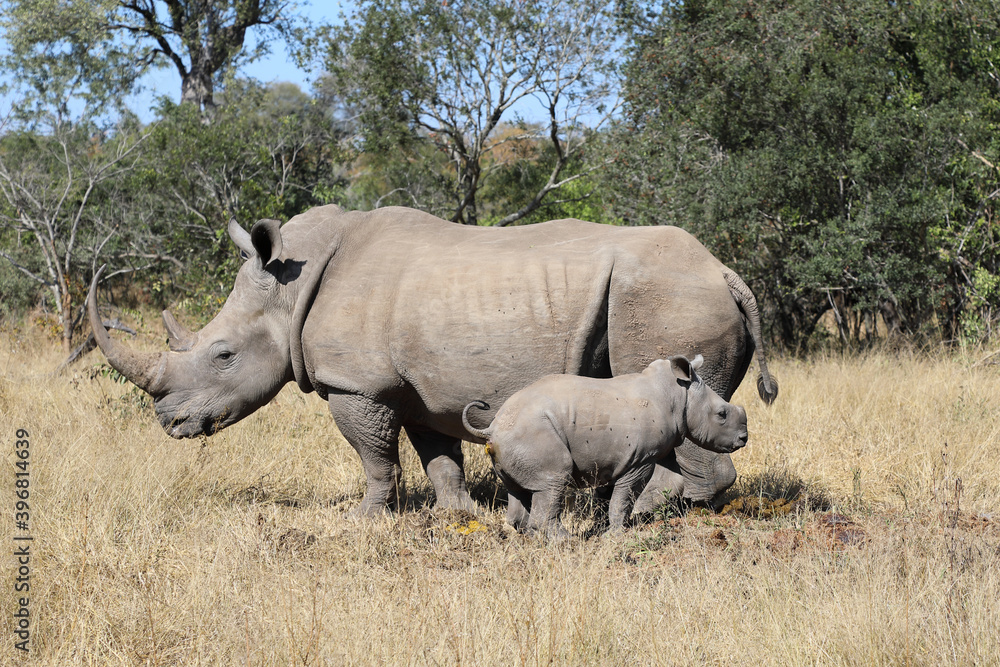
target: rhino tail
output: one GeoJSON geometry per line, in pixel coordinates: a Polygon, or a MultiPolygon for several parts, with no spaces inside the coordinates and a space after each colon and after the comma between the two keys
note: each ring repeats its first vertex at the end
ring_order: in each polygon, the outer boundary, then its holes
{"type": "Polygon", "coordinates": [[[768,369],[761,330],[758,304],[751,290],[741,278],[734,271],[724,266],[723,274],[729,287],[730,291],[744,315],[758,356],[758,364],[760,371],[756,382],[759,395],[766,405],[770,405],[776,400],[778,393],[778,383],[771,376],[768,369]]]}
{"type": "Polygon", "coordinates": [[[477,400],[468,404],[464,409],[462,415],[463,424],[467,431],[473,435],[484,440],[488,440],[493,430],[489,426],[484,429],[479,429],[471,425],[468,420],[468,413],[471,407],[475,407],[481,410],[487,410],[491,407],[485,401],[477,400]]]}

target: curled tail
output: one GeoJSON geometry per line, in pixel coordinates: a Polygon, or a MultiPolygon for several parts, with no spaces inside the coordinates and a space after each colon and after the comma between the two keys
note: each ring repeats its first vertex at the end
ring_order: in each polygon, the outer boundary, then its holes
{"type": "Polygon", "coordinates": [[[724,266],[723,274],[728,284],[730,291],[746,318],[751,336],[757,352],[760,372],[757,379],[757,387],[759,395],[766,404],[771,405],[778,395],[778,384],[771,376],[768,370],[761,332],[759,313],[757,302],[752,292],[742,279],[733,271],[724,266]]]}
{"type": "Polygon", "coordinates": [[[473,435],[484,440],[488,440],[491,434],[491,428],[479,429],[472,426],[469,422],[467,417],[469,409],[474,406],[481,410],[487,410],[491,407],[486,402],[479,400],[469,403],[464,409],[462,415],[463,424],[467,431],[473,435]]]}

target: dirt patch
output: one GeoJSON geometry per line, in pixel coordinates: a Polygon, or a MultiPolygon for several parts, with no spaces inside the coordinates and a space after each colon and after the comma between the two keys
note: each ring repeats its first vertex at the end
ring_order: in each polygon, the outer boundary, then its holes
{"type": "Polygon", "coordinates": [[[736,514],[756,519],[770,519],[786,515],[793,510],[799,500],[798,496],[791,498],[780,497],[775,499],[761,496],[745,496],[734,499],[720,511],[720,515],[736,514]]]}
{"type": "Polygon", "coordinates": [[[778,529],[772,534],[767,548],[774,556],[785,557],[793,555],[801,547],[803,542],[801,532],[794,529],[778,529]]]}
{"type": "Polygon", "coordinates": [[[826,513],[816,517],[815,523],[816,531],[820,536],[826,539],[829,548],[836,549],[851,546],[864,544],[868,539],[867,533],[848,517],[838,513],[826,513]]]}

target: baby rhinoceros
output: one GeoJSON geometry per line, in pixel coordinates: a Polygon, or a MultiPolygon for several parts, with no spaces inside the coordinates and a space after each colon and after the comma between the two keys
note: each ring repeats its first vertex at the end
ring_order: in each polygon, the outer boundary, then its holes
{"type": "Polygon", "coordinates": [[[692,361],[681,355],[654,361],[643,372],[602,379],[565,375],[547,375],[510,397],[497,413],[491,425],[483,430],[473,427],[468,420],[469,408],[489,409],[487,404],[478,400],[464,407],[463,422],[469,432],[487,441],[487,450],[509,494],[508,521],[520,531],[541,532],[550,539],[569,536],[559,521],[568,484],[587,486],[614,485],[609,508],[610,530],[622,530],[638,496],[651,477],[656,462],[687,438],[713,452],[730,453],[744,446],[748,440],[746,410],[724,400],[695,373],[703,361],[701,354],[692,361]]]}

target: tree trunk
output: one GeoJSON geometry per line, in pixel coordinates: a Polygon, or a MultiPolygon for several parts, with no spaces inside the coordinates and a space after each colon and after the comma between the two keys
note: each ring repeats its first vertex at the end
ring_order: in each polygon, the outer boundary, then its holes
{"type": "Polygon", "coordinates": [[[215,106],[213,97],[214,89],[211,75],[199,68],[193,68],[191,72],[184,75],[182,79],[182,88],[181,103],[193,103],[203,110],[212,110],[215,106]]]}
{"type": "Polygon", "coordinates": [[[68,356],[72,350],[73,323],[72,310],[68,291],[63,294],[62,301],[59,312],[59,322],[62,329],[61,338],[62,346],[64,354],[68,356]]]}

